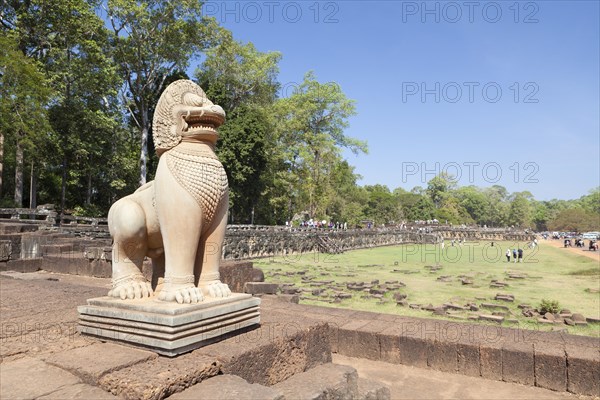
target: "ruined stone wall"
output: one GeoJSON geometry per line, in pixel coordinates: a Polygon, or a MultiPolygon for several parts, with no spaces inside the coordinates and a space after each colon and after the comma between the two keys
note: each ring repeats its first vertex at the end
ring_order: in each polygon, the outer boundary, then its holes
{"type": "Polygon", "coordinates": [[[465,239],[469,241],[478,241],[482,240],[499,241],[531,242],[535,238],[534,234],[524,231],[508,229],[498,229],[482,228],[478,229],[474,228],[435,228],[430,231],[435,234],[440,235],[446,240],[459,239],[465,239]]]}
{"type": "Polygon", "coordinates": [[[223,248],[223,259],[243,259],[281,255],[300,254],[310,252],[324,252],[335,253],[355,249],[412,243],[436,243],[438,235],[412,232],[404,230],[328,230],[306,229],[288,229],[277,227],[257,227],[229,226],[223,248]]]}
{"type": "MultiPolygon", "coordinates": [[[[340,253],[349,250],[412,243],[437,243],[442,240],[463,239],[470,241],[499,241],[506,240],[520,242],[532,241],[535,235],[522,232],[499,229],[482,229],[439,227],[429,227],[402,229],[387,228],[375,229],[341,230],[298,228],[290,228],[275,226],[230,225],[227,229],[223,250],[223,258],[227,260],[238,260],[281,255],[293,255],[312,252],[331,253],[340,253]]],[[[83,258],[90,262],[96,259],[110,264],[110,237],[106,225],[71,225],[49,228],[42,224],[20,223],[12,220],[0,223],[0,263],[33,260],[37,262],[42,258],[55,257],[83,258]]],[[[0,265],[5,270],[9,265],[0,265]]]]}

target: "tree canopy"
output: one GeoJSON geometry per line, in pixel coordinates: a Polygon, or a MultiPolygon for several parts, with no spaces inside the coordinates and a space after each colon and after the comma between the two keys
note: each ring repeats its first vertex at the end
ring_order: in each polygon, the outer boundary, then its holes
{"type": "Polygon", "coordinates": [[[155,105],[163,89],[174,80],[188,77],[189,66],[197,66],[192,76],[213,102],[222,106],[228,115],[216,150],[227,172],[230,188],[230,223],[281,224],[287,221],[324,220],[362,227],[366,222],[389,225],[436,219],[441,223],[571,230],[599,230],[600,187],[576,200],[536,201],[529,192],[510,193],[500,185],[483,188],[458,185],[452,176],[443,173],[415,188],[390,188],[380,184],[359,185],[361,178],[343,154],[346,149],[359,156],[368,153],[367,143],[346,134],[357,106],[336,82],[320,82],[316,73],[309,70],[289,93],[281,93],[278,67],[284,55],[278,52],[261,52],[251,43],[240,42],[215,20],[202,15],[202,2],[158,0],[134,1],[110,0],[8,1],[0,2],[0,198],[2,206],[22,206],[53,202],[62,211],[95,216],[105,216],[111,204],[151,178],[157,160],[149,133],[155,105]]]}

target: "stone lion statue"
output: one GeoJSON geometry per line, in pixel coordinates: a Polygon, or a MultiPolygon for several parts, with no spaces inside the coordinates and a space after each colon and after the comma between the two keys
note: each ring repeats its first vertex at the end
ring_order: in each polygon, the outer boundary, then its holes
{"type": "Polygon", "coordinates": [[[219,269],[227,219],[228,201],[228,183],[226,174],[214,151],[218,137],[217,128],[225,122],[225,113],[221,107],[213,104],[199,86],[188,80],[179,80],[168,86],[162,94],[155,110],[153,122],[153,139],[159,159],[155,180],[142,186],[132,194],[115,202],[109,211],[108,224],[113,241],[112,256],[112,287],[108,296],[124,299],[138,299],[153,296],[153,286],[158,294],[158,299],[180,303],[195,303],[203,301],[204,297],[225,297],[231,294],[228,286],[220,281],[219,269]],[[153,270],[152,285],[140,272],[145,256],[152,258],[153,270]]]}

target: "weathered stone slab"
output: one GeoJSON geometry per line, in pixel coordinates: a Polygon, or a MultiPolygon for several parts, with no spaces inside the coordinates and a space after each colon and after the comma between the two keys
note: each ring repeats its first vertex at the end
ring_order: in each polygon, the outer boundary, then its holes
{"type": "Polygon", "coordinates": [[[419,337],[401,336],[399,342],[399,350],[402,363],[403,364],[419,367],[427,367],[428,350],[427,349],[427,342],[419,337]]]}
{"type": "Polygon", "coordinates": [[[480,307],[483,308],[494,310],[496,309],[501,310],[508,311],[509,309],[507,306],[498,304],[490,303],[482,303],[481,302],[480,307]]]}
{"type": "Polygon", "coordinates": [[[255,325],[260,322],[259,299],[247,294],[234,294],[228,297],[216,299],[209,299],[197,304],[180,304],[149,299],[123,301],[109,297],[97,298],[88,300],[88,305],[78,307],[80,317],[78,329],[82,333],[107,339],[125,342],[169,356],[181,354],[213,342],[225,334],[255,325]]]}
{"type": "MultiPolygon", "coordinates": [[[[338,329],[338,344],[337,349],[339,353],[346,356],[376,360],[380,360],[380,347],[378,334],[377,330],[372,327],[367,326],[370,322],[363,320],[351,321],[345,324],[338,329]]],[[[382,325],[381,330],[385,329],[382,325]]]]}
{"type": "Polygon", "coordinates": [[[495,296],[495,300],[503,301],[508,302],[514,302],[514,296],[510,295],[501,295],[499,294],[495,296]]]}
{"type": "Polygon", "coordinates": [[[272,296],[274,300],[283,302],[299,304],[300,297],[296,294],[277,294],[279,295],[272,296]]]}
{"type": "Polygon", "coordinates": [[[358,395],[357,399],[364,400],[390,400],[391,394],[389,388],[383,384],[378,382],[358,377],[358,395]]]}
{"type": "Polygon", "coordinates": [[[251,294],[276,294],[279,288],[279,285],[275,283],[257,282],[246,282],[244,286],[244,292],[251,294]]]}
{"type": "Polygon", "coordinates": [[[213,357],[199,355],[194,352],[174,358],[156,358],[142,364],[138,364],[109,373],[100,378],[99,386],[122,398],[132,399],[155,400],[162,399],[204,380],[217,375],[220,370],[221,364],[213,357]]]}
{"type": "Polygon", "coordinates": [[[457,351],[457,372],[464,375],[480,377],[481,374],[480,367],[480,359],[479,344],[468,338],[459,338],[456,345],[457,351]]]}
{"type": "Polygon", "coordinates": [[[400,350],[399,346],[400,336],[400,328],[393,326],[391,326],[382,331],[379,335],[380,349],[380,361],[382,361],[394,364],[401,364],[400,350]]]}
{"type": "Polygon", "coordinates": [[[482,344],[479,349],[480,355],[480,367],[481,377],[494,380],[502,380],[503,358],[502,348],[497,344],[491,343],[489,344],[482,344]]]}
{"type": "Polygon", "coordinates": [[[600,353],[597,348],[589,348],[572,345],[567,345],[566,348],[568,376],[568,391],[577,394],[600,397],[600,353]]]}
{"type": "Polygon", "coordinates": [[[29,272],[36,272],[42,268],[42,258],[37,258],[35,259],[20,259],[10,260],[5,263],[1,264],[1,270],[6,271],[14,271],[26,273],[29,272]]]}
{"type": "Polygon", "coordinates": [[[286,399],[306,400],[347,399],[357,398],[358,394],[358,375],[355,369],[349,366],[333,364],[324,364],[302,373],[297,374],[286,380],[273,386],[273,388],[279,391],[284,395],[286,399]]]}
{"type": "Polygon", "coordinates": [[[485,314],[481,314],[477,317],[481,320],[489,321],[494,322],[501,323],[504,321],[504,317],[502,316],[485,314]]]}
{"type": "Polygon", "coordinates": [[[49,394],[65,387],[80,383],[80,380],[74,375],[57,367],[49,365],[40,360],[27,357],[14,361],[0,363],[0,374],[1,378],[0,391],[0,398],[5,399],[30,399],[49,394]]]}
{"type": "Polygon", "coordinates": [[[272,388],[257,384],[251,384],[239,377],[234,375],[219,375],[201,382],[181,392],[169,397],[171,399],[182,400],[186,399],[193,400],[201,399],[222,400],[255,400],[259,399],[270,400],[284,400],[283,395],[278,391],[272,388]]]}
{"type": "Polygon", "coordinates": [[[284,315],[278,314],[270,321],[263,322],[260,327],[234,336],[226,340],[203,347],[191,354],[198,354],[207,355],[219,360],[222,365],[220,371],[225,374],[232,374],[241,377],[251,383],[256,383],[267,386],[271,386],[288,378],[293,375],[322,364],[331,362],[331,346],[329,342],[329,330],[327,325],[298,315],[284,315]]]}
{"type": "Polygon", "coordinates": [[[54,354],[44,360],[48,363],[69,371],[76,375],[79,375],[84,382],[95,384],[100,377],[104,374],[158,357],[155,353],[115,344],[109,343],[96,343],[89,346],[81,347],[54,354]]]}
{"type": "Polygon", "coordinates": [[[63,387],[54,392],[37,398],[41,400],[54,400],[77,399],[83,399],[104,400],[117,399],[119,398],[97,387],[82,383],[63,387]]]}
{"type": "Polygon", "coordinates": [[[508,382],[520,383],[521,384],[533,386],[535,384],[534,373],[534,357],[532,344],[520,342],[506,342],[502,349],[502,380],[508,382]]]}
{"type": "Polygon", "coordinates": [[[427,343],[428,354],[427,359],[427,365],[431,368],[444,372],[450,372],[454,373],[458,370],[457,363],[457,349],[456,342],[432,340],[427,343]]]}
{"type": "Polygon", "coordinates": [[[586,322],[586,319],[582,314],[578,313],[573,313],[571,317],[571,319],[575,322],[586,322]]]}
{"type": "Polygon", "coordinates": [[[457,310],[467,310],[470,308],[450,303],[445,303],[441,306],[448,309],[457,310]]]}
{"type": "Polygon", "coordinates": [[[564,346],[560,345],[553,345],[546,343],[534,343],[535,373],[535,385],[540,387],[557,391],[567,391],[567,369],[564,346]]]}

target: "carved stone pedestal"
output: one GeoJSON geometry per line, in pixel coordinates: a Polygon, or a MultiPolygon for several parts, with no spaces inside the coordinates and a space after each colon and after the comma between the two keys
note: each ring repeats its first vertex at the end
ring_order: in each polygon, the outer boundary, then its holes
{"type": "Polygon", "coordinates": [[[79,317],[78,330],[82,333],[110,340],[124,342],[153,351],[162,355],[175,356],[217,341],[226,334],[260,323],[259,299],[247,294],[234,293],[225,298],[208,299],[196,304],[182,304],[160,301],[153,298],[140,300],[121,300],[110,297],[90,298],[85,305],[78,307],[79,317]]]}

